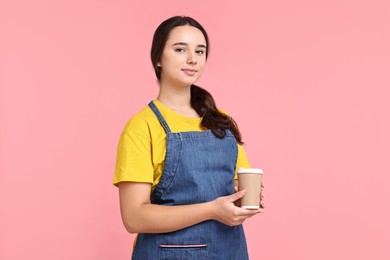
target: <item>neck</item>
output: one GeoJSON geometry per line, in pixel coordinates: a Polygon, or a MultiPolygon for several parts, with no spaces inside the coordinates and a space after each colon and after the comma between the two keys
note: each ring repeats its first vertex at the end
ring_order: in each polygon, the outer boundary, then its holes
{"type": "Polygon", "coordinates": [[[191,106],[191,102],[190,104],[191,98],[191,86],[185,86],[177,87],[166,84],[161,83],[159,93],[157,99],[162,103],[168,107],[171,108],[190,108],[191,106]]]}
{"type": "Polygon", "coordinates": [[[192,108],[191,103],[191,86],[185,87],[187,86],[176,87],[164,84],[160,84],[160,90],[157,99],[164,105],[177,113],[187,117],[196,118],[200,118],[196,111],[192,108]]]}

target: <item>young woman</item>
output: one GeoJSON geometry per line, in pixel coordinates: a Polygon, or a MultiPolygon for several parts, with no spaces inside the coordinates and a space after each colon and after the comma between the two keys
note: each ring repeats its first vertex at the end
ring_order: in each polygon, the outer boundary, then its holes
{"type": "Polygon", "coordinates": [[[158,97],[128,121],[119,141],[114,184],[119,187],[121,214],[124,225],[129,233],[138,233],[133,253],[133,259],[249,259],[242,224],[246,219],[259,213],[263,210],[249,210],[238,207],[234,204],[244,195],[245,191],[236,192],[235,171],[238,167],[250,167],[242,146],[241,135],[233,119],[216,108],[214,100],[208,92],[194,84],[203,72],[209,50],[208,36],[202,26],[191,17],[177,16],[164,21],[155,31],[151,52],[151,58],[160,87],[158,97]]]}

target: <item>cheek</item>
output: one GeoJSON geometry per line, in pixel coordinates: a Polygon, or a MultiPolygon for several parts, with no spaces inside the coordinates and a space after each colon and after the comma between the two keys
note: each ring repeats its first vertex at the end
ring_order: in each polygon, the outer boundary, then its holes
{"type": "Polygon", "coordinates": [[[165,66],[165,69],[170,70],[168,69],[173,68],[179,65],[180,64],[180,60],[178,58],[172,57],[162,57],[161,64],[164,69],[165,66]]]}
{"type": "Polygon", "coordinates": [[[205,69],[206,65],[206,61],[204,60],[202,60],[200,66],[200,70],[203,71],[205,69]]]}
{"type": "Polygon", "coordinates": [[[176,66],[177,67],[174,62],[170,61],[166,61],[163,65],[164,65],[163,69],[164,68],[166,72],[168,72],[173,73],[171,72],[175,71],[176,66]]]}
{"type": "Polygon", "coordinates": [[[170,63],[172,58],[165,52],[167,51],[164,51],[161,56],[160,58],[160,62],[159,62],[162,68],[167,67],[169,66],[169,62],[170,63]]]}

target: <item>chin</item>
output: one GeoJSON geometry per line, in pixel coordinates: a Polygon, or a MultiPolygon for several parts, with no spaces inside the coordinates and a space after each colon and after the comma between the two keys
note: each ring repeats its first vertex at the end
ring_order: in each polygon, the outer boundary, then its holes
{"type": "Polygon", "coordinates": [[[189,81],[181,81],[180,84],[184,86],[190,86],[196,82],[196,80],[191,80],[189,81]]]}
{"type": "Polygon", "coordinates": [[[195,83],[196,81],[197,83],[198,78],[199,77],[195,78],[192,78],[188,80],[187,81],[188,84],[191,85],[195,83]]]}

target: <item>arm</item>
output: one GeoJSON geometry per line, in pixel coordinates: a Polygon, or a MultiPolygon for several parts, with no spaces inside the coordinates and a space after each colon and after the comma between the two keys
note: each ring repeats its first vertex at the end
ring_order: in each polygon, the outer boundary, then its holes
{"type": "Polygon", "coordinates": [[[175,231],[201,222],[206,220],[213,219],[221,222],[227,225],[232,226],[240,224],[250,217],[260,212],[260,210],[248,210],[239,208],[234,205],[234,201],[239,199],[245,194],[245,190],[231,195],[218,198],[214,201],[196,204],[173,206],[163,206],[150,203],[151,183],[121,182],[119,188],[121,214],[124,225],[129,233],[161,233],[175,231]]]}

